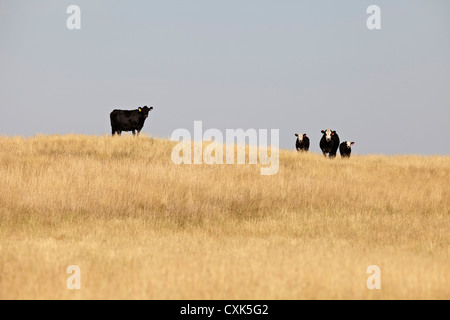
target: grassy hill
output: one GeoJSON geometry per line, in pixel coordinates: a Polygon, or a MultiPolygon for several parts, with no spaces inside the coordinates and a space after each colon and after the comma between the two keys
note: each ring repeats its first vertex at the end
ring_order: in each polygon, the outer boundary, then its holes
{"type": "Polygon", "coordinates": [[[279,173],[272,176],[261,176],[259,165],[174,165],[169,157],[175,143],[165,140],[124,136],[120,138],[69,135],[65,136],[39,136],[31,138],[0,137],[0,299],[120,299],[124,298],[171,299],[450,299],[450,156],[353,156],[348,160],[338,159],[330,160],[318,154],[281,150],[279,173]],[[77,264],[81,269],[82,290],[68,290],[66,267],[77,264]],[[368,290],[366,268],[377,264],[381,269],[381,290],[368,290]]]}

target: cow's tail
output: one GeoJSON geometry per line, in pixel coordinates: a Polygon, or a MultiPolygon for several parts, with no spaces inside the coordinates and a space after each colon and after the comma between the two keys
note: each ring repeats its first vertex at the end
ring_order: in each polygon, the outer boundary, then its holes
{"type": "Polygon", "coordinates": [[[114,136],[116,132],[116,130],[114,124],[114,119],[115,111],[117,110],[115,110],[111,112],[110,115],[110,121],[112,132],[112,136],[114,136]]]}

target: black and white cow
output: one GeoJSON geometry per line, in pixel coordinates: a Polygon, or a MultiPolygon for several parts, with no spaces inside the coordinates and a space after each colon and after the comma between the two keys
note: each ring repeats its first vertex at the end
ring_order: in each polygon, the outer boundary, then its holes
{"type": "Polygon", "coordinates": [[[295,147],[297,150],[298,151],[305,151],[305,152],[309,150],[309,139],[306,135],[306,133],[300,134],[302,133],[297,133],[294,135],[298,138],[295,141],[295,147]]]}
{"type": "Polygon", "coordinates": [[[328,155],[331,159],[332,158],[336,157],[336,154],[339,147],[340,140],[338,135],[335,130],[327,129],[321,131],[323,135],[320,141],[320,147],[322,151],[324,156],[328,155]]]}
{"type": "Polygon", "coordinates": [[[110,117],[112,132],[113,137],[116,133],[120,136],[123,131],[132,131],[133,135],[135,135],[137,130],[138,136],[142,129],[150,111],[153,110],[153,107],[147,108],[149,107],[145,106],[136,110],[115,110],[111,112],[110,117]]]}
{"type": "Polygon", "coordinates": [[[341,157],[348,157],[348,159],[351,155],[351,146],[355,144],[355,142],[346,141],[340,144],[340,146],[339,150],[340,150],[341,157]]]}

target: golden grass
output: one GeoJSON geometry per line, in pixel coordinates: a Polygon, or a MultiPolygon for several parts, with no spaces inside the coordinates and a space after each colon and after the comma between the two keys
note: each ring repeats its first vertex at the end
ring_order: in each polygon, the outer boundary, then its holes
{"type": "Polygon", "coordinates": [[[39,136],[31,138],[0,137],[0,299],[450,299],[450,156],[353,156],[348,160],[328,160],[317,154],[299,154],[294,151],[281,150],[279,173],[273,176],[260,176],[260,165],[173,165],[170,156],[174,142],[146,137],[134,138],[126,136],[120,138],[67,135],[63,136],[39,136]],[[68,290],[66,269],[70,264],[81,267],[81,290],[68,290]],[[366,268],[374,264],[381,267],[381,290],[368,290],[366,268]]]}

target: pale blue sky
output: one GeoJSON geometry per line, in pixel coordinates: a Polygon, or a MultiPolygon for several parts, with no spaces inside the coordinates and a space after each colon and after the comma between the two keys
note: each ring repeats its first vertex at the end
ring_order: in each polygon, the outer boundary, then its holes
{"type": "Polygon", "coordinates": [[[114,108],[131,109],[146,105],[155,107],[142,132],[159,137],[169,137],[176,128],[186,128],[193,132],[193,120],[202,120],[204,131],[208,128],[280,129],[280,147],[294,149],[295,141],[294,133],[307,132],[311,140],[313,152],[319,152],[320,131],[329,127],[337,131],[342,140],[355,140],[354,153],[449,154],[450,98],[450,0],[345,1],[327,0],[294,1],[240,0],[145,1],[17,0],[0,0],[0,134],[29,136],[37,133],[54,134],[76,133],[101,135],[110,133],[109,114],[114,108]],[[66,9],[71,3],[81,6],[81,31],[71,31],[66,28],[66,9]],[[381,7],[382,29],[371,31],[366,28],[367,8],[372,3],[381,7]]]}

